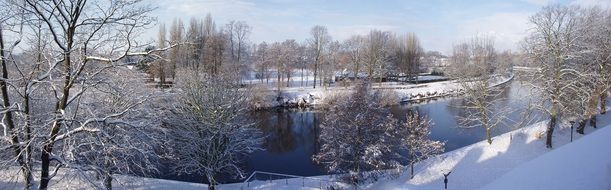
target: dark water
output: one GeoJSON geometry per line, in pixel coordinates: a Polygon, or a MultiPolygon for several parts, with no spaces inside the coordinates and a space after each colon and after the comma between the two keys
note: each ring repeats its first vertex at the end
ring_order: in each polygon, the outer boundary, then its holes
{"type": "MultiPolygon", "coordinates": [[[[311,156],[316,152],[318,127],[325,114],[322,110],[277,109],[279,110],[263,111],[252,114],[258,121],[257,125],[267,136],[263,146],[265,150],[252,153],[245,163],[245,169],[249,175],[253,170],[303,176],[323,175],[328,173],[322,167],[317,165],[311,160],[311,156]]],[[[484,140],[485,132],[483,128],[463,128],[457,127],[457,116],[466,114],[464,109],[458,107],[464,103],[462,98],[443,98],[419,104],[409,104],[393,106],[389,109],[393,115],[403,121],[407,112],[411,110],[415,110],[432,120],[434,124],[431,130],[430,138],[446,142],[445,151],[450,151],[484,140]]],[[[513,110],[506,121],[499,126],[493,129],[493,135],[501,134],[515,129],[515,121],[522,120],[525,107],[529,104],[530,90],[517,79],[502,86],[503,90],[497,99],[496,107],[500,109],[506,107],[513,110]]],[[[202,182],[202,176],[164,176],[165,178],[196,182],[202,182]]],[[[237,182],[242,180],[225,179],[224,182],[237,182]]],[[[539,121],[535,113],[533,121],[539,121]]]]}
{"type": "MultiPolygon", "coordinates": [[[[308,110],[290,110],[282,109],[257,113],[256,117],[260,120],[259,126],[268,136],[264,145],[265,151],[256,152],[249,157],[247,171],[262,171],[304,176],[322,175],[327,173],[323,168],[314,164],[310,158],[315,153],[317,140],[318,126],[324,116],[324,112],[308,110]]],[[[409,104],[394,106],[390,108],[393,115],[403,121],[407,112],[411,110],[416,110],[432,120],[434,126],[431,130],[430,138],[446,142],[446,151],[450,151],[484,140],[486,132],[481,128],[457,128],[457,115],[465,115],[465,110],[458,108],[464,101],[459,98],[445,98],[424,103],[411,105],[409,104]]],[[[492,131],[494,136],[514,129],[514,123],[510,121],[522,119],[524,110],[528,102],[527,98],[530,93],[527,88],[518,81],[513,81],[506,85],[498,98],[497,107],[508,107],[513,110],[507,121],[492,131]]]]}

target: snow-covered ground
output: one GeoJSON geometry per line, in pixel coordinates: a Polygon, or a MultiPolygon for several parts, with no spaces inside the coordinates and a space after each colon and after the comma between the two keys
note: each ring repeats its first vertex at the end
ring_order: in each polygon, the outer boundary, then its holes
{"type": "MultiPolygon", "coordinates": [[[[556,175],[566,175],[570,177],[571,173],[582,175],[577,167],[571,167],[565,168],[567,163],[564,159],[573,160],[575,165],[583,164],[604,165],[610,162],[609,157],[594,158],[581,162],[582,155],[578,152],[571,153],[571,149],[563,150],[559,148],[570,142],[570,128],[565,126],[556,130],[553,141],[555,149],[545,149],[545,122],[541,122],[534,125],[494,137],[492,145],[489,145],[484,141],[450,152],[441,155],[436,158],[426,161],[418,165],[416,177],[410,180],[407,172],[397,179],[380,181],[367,187],[371,189],[438,189],[443,188],[443,174],[452,171],[449,177],[448,189],[476,189],[484,187],[498,179],[503,181],[498,182],[500,186],[507,185],[506,189],[557,189],[557,185],[551,186],[538,186],[534,183],[531,187],[510,176],[522,175],[524,179],[528,178],[532,181],[543,180],[539,184],[552,183],[565,183],[560,179],[554,179],[547,176],[540,178],[541,173],[520,173],[513,172],[514,168],[519,172],[521,167],[531,167],[538,162],[547,162],[539,160],[549,158],[548,156],[535,160],[537,157],[548,154],[555,155],[560,153],[554,153],[557,149],[568,153],[561,153],[569,158],[557,159],[551,159],[548,164],[540,169],[547,169],[555,167],[564,169],[541,171],[545,173],[549,172],[564,171],[556,175]],[[531,160],[536,163],[530,165],[531,160]],[[506,173],[510,177],[503,177],[506,173]]],[[[591,140],[571,146],[578,146],[582,149],[590,149],[594,152],[598,151],[608,155],[608,146],[611,142],[611,138],[607,138],[605,142],[590,144],[591,140]]],[[[599,126],[607,126],[602,134],[611,131],[609,115],[605,117],[600,117],[599,126]]],[[[590,134],[584,135],[574,134],[574,141],[579,141],[583,137],[587,138],[590,134]]],[[[606,185],[593,178],[584,182],[598,183],[598,186],[606,185]]],[[[596,173],[606,172],[606,167],[598,167],[596,173]]],[[[607,173],[599,177],[611,179],[611,174],[607,173]]],[[[587,134],[601,129],[594,130],[588,126],[587,134]]],[[[486,189],[499,189],[494,184],[486,189]]]]}
{"type": "Polygon", "coordinates": [[[580,190],[611,189],[611,152],[609,148],[611,144],[611,125],[593,132],[589,135],[559,148],[521,165],[489,184],[481,189],[499,190],[508,189],[533,189],[580,190]]]}
{"type": "MultiPolygon", "coordinates": [[[[119,175],[114,175],[115,179],[113,181],[113,189],[118,190],[196,190],[207,189],[207,184],[191,183],[178,181],[149,178],[129,176],[119,175]]],[[[88,189],[104,189],[100,186],[102,183],[99,179],[92,184],[80,175],[82,174],[75,170],[67,169],[60,169],[58,173],[51,181],[49,187],[50,190],[58,189],[59,190],[69,189],[73,190],[88,189]],[[99,186],[94,186],[93,184],[97,185],[99,186]]],[[[16,167],[4,170],[0,170],[0,190],[19,189],[23,189],[23,180],[16,167]]],[[[35,171],[34,175],[38,176],[41,171],[35,171]]]]}

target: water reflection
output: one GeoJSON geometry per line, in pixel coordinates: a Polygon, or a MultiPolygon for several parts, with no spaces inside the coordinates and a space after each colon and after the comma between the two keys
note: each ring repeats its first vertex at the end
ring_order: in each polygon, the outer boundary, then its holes
{"type": "Polygon", "coordinates": [[[308,176],[324,174],[324,170],[313,162],[310,158],[315,153],[317,145],[317,140],[320,112],[309,110],[297,110],[277,109],[277,110],[258,112],[252,115],[259,120],[258,126],[267,136],[263,145],[264,151],[260,151],[253,153],[248,161],[247,167],[251,172],[256,170],[308,176]]]}
{"type": "MultiPolygon", "coordinates": [[[[256,170],[306,176],[327,174],[323,169],[312,162],[311,157],[316,152],[318,126],[324,114],[322,111],[302,110],[292,110],[280,109],[271,111],[257,112],[252,115],[259,120],[258,127],[268,135],[263,145],[266,150],[254,153],[248,160],[248,171],[256,170]]],[[[423,104],[413,105],[409,104],[394,106],[390,108],[391,113],[400,120],[405,121],[407,112],[415,110],[432,120],[434,124],[430,136],[433,140],[446,141],[446,151],[451,151],[485,139],[485,131],[480,128],[458,128],[456,116],[466,115],[468,110],[459,108],[466,102],[459,98],[443,98],[423,104]]],[[[516,121],[520,120],[525,107],[528,103],[527,98],[530,94],[530,90],[526,88],[517,80],[506,85],[496,99],[494,109],[508,107],[512,110],[508,115],[508,119],[500,126],[493,129],[493,135],[497,135],[514,129],[516,121]]]]}
{"type": "MultiPolygon", "coordinates": [[[[311,156],[317,151],[318,144],[317,137],[319,132],[318,127],[325,113],[319,110],[277,109],[278,110],[260,111],[250,114],[257,122],[256,126],[264,132],[267,136],[262,146],[265,150],[254,152],[245,162],[245,170],[249,173],[255,170],[304,176],[325,175],[326,171],[311,160],[311,156]]],[[[431,101],[425,104],[411,104],[399,105],[389,108],[392,114],[401,121],[405,121],[407,112],[415,110],[432,120],[433,126],[431,130],[430,138],[446,142],[445,152],[450,151],[484,140],[486,131],[481,128],[458,128],[456,116],[464,116],[468,111],[460,108],[465,102],[459,97],[454,98],[443,98],[431,101]]],[[[508,107],[512,109],[503,125],[493,129],[492,135],[497,135],[514,129],[516,121],[521,120],[526,106],[531,102],[530,97],[536,97],[531,94],[530,89],[525,87],[519,80],[514,80],[503,88],[494,107],[499,108],[508,107]]],[[[202,176],[163,176],[167,179],[176,179],[197,182],[201,182],[202,176]]],[[[224,182],[239,182],[239,180],[225,178],[224,182]]],[[[533,121],[540,120],[536,116],[533,121]]]]}

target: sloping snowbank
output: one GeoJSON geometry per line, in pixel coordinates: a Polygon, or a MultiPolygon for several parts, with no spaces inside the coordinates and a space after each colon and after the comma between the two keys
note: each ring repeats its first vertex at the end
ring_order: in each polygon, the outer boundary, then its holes
{"type": "MultiPolygon", "coordinates": [[[[540,122],[531,126],[520,129],[494,137],[491,146],[485,140],[438,156],[420,163],[416,165],[416,176],[410,180],[409,172],[404,172],[398,179],[382,180],[366,187],[370,189],[438,189],[443,188],[443,174],[452,171],[449,177],[448,189],[476,189],[484,187],[517,167],[551,151],[545,147],[545,134],[546,122],[540,122]]],[[[570,128],[565,125],[556,129],[554,133],[553,144],[556,149],[570,142],[570,128]]],[[[608,126],[602,128],[610,128],[611,120],[611,114],[599,116],[599,126],[608,126]]],[[[596,145],[587,145],[598,151],[608,151],[609,142],[596,145]]],[[[602,129],[593,129],[587,126],[585,138],[593,131],[602,129]]],[[[527,175],[523,178],[535,178],[530,180],[536,181],[539,175],[527,175]]],[[[585,136],[574,133],[574,141],[585,136]]],[[[599,163],[608,164],[610,159],[600,159],[599,163]]],[[[576,165],[585,164],[578,159],[573,159],[576,165]]],[[[556,183],[562,179],[555,179],[547,182],[556,183]]],[[[570,175],[570,173],[561,173],[557,175],[570,175]]],[[[580,158],[578,151],[574,157],[580,158]]],[[[558,167],[562,167],[562,163],[558,163],[558,167]]],[[[523,189],[509,187],[507,189],[523,189]]],[[[588,159],[584,162],[593,162],[588,159]]],[[[609,179],[608,174],[603,176],[609,179]]],[[[512,183],[521,183],[519,180],[512,183]]]]}
{"type": "Polygon", "coordinates": [[[577,190],[588,189],[592,190],[599,189],[611,189],[611,151],[608,146],[611,145],[611,126],[607,126],[594,132],[587,136],[550,152],[519,166],[481,189],[501,190],[506,189],[510,190],[517,189],[527,190],[549,189],[577,190]]]}

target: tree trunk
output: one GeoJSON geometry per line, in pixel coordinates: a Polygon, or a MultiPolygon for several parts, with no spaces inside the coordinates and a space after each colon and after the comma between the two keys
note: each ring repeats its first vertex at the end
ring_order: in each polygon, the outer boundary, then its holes
{"type": "Polygon", "coordinates": [[[579,125],[576,130],[576,132],[580,134],[584,134],[584,130],[586,125],[586,121],[587,120],[583,119],[579,121],[579,125]]]}
{"type": "Polygon", "coordinates": [[[597,128],[597,123],[596,125],[597,121],[596,115],[593,115],[590,119],[590,124],[593,128],[597,128]]]}
{"type": "MultiPolygon", "coordinates": [[[[41,153],[41,176],[40,180],[39,189],[43,190],[47,189],[48,185],[50,181],[49,170],[51,160],[50,156],[53,150],[55,139],[59,132],[62,125],[63,119],[62,115],[67,106],[68,100],[70,96],[71,82],[70,84],[71,76],[71,56],[70,52],[64,53],[63,69],[64,79],[63,90],[61,98],[56,102],[55,109],[56,118],[52,125],[50,135],[48,140],[47,138],[47,143],[43,147],[41,153]]],[[[67,34],[67,47],[73,47],[73,39],[75,28],[73,27],[68,29],[67,34]]]]}
{"type": "Polygon", "coordinates": [[[410,161],[410,172],[411,174],[410,179],[413,179],[414,175],[414,162],[412,161],[410,161]]]}
{"type": "Polygon", "coordinates": [[[287,72],[287,82],[286,87],[289,88],[290,86],[290,81],[291,77],[290,72],[291,71],[287,72]]]}
{"type": "Polygon", "coordinates": [[[277,74],[277,87],[278,93],[280,92],[281,84],[282,80],[281,82],[281,74],[278,69],[277,74]]]}
{"type": "Polygon", "coordinates": [[[317,57],[315,62],[314,69],[314,74],[313,78],[314,76],[313,87],[315,90],[316,86],[316,81],[318,66],[318,60],[319,58],[317,57]]]}
{"type": "MultiPolygon", "coordinates": [[[[29,162],[29,158],[27,155],[31,155],[30,151],[27,151],[31,145],[26,145],[26,156],[21,153],[23,147],[19,145],[20,141],[18,135],[14,133],[15,125],[13,118],[12,111],[5,111],[4,115],[5,123],[9,133],[11,142],[16,159],[19,164],[25,180],[25,184],[28,189],[32,186],[32,179],[31,166],[29,162]]],[[[5,48],[2,30],[4,30],[0,24],[0,54],[2,70],[2,79],[8,79],[8,75],[7,62],[5,58],[6,56],[4,52],[5,48]]],[[[7,108],[11,106],[10,98],[8,92],[8,88],[5,80],[0,80],[0,88],[4,107],[7,108]]],[[[30,139],[28,130],[28,137],[27,141],[30,139]]]]}
{"type": "Polygon", "coordinates": [[[106,174],[104,177],[104,186],[106,190],[112,190],[112,181],[113,179],[111,174],[106,174]]]}
{"type": "Polygon", "coordinates": [[[553,133],[556,123],[557,117],[556,115],[552,115],[547,129],[546,142],[546,147],[551,149],[552,147],[552,137],[553,133]]]}
{"type": "Polygon", "coordinates": [[[607,97],[607,93],[605,92],[601,94],[600,99],[600,104],[601,114],[606,114],[606,107],[607,97]]]}
{"type": "Polygon", "coordinates": [[[492,144],[491,135],[491,128],[487,127],[486,130],[486,138],[488,143],[491,144],[492,144]]]}
{"type": "Polygon", "coordinates": [[[359,63],[360,62],[356,61],[356,66],[354,76],[354,80],[357,80],[359,71],[359,63]]]}
{"type": "MultiPolygon", "coordinates": [[[[208,190],[215,190],[216,183],[213,177],[208,177],[208,190]]],[[[210,176],[209,174],[208,176],[210,176]]]]}
{"type": "Polygon", "coordinates": [[[159,61],[159,69],[158,71],[160,79],[160,87],[163,88],[164,88],[165,82],[166,81],[165,74],[165,63],[164,65],[163,61],[159,61]]]}

